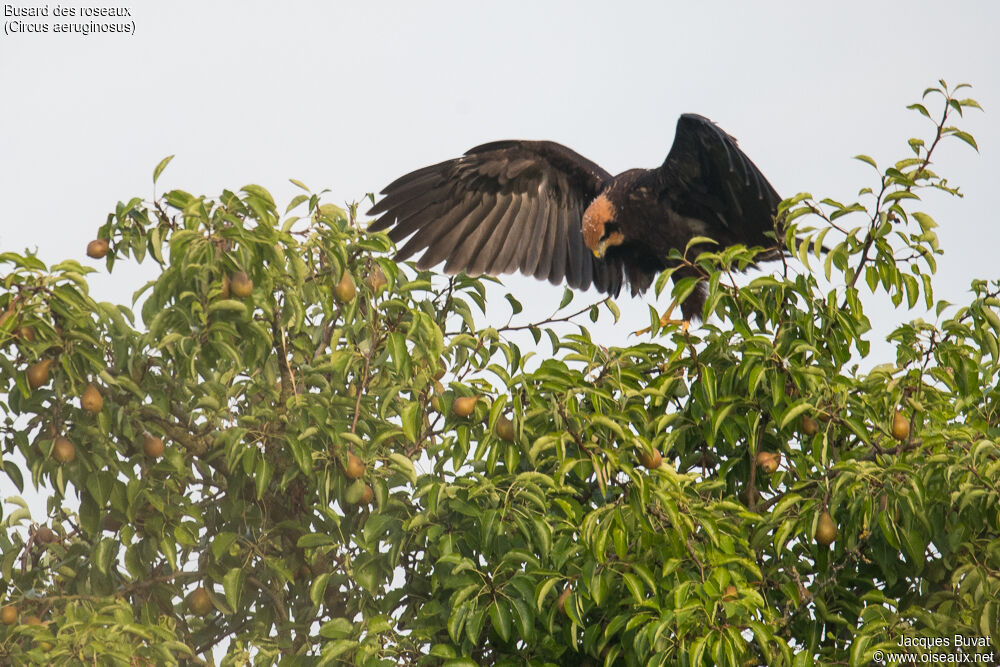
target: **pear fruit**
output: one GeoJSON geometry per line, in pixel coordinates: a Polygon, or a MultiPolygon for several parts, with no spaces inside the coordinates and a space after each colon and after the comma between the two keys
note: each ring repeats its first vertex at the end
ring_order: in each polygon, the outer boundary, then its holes
{"type": "Polygon", "coordinates": [[[650,470],[659,468],[662,463],[662,456],[658,450],[654,449],[650,451],[640,448],[638,455],[639,460],[642,466],[650,470]]]}
{"type": "Polygon", "coordinates": [[[430,397],[431,405],[437,412],[442,412],[441,396],[446,392],[444,386],[439,381],[435,381],[434,384],[433,392],[430,397]]]}
{"type": "Polygon", "coordinates": [[[200,586],[189,594],[187,602],[189,610],[195,615],[201,617],[206,616],[213,608],[213,604],[207,591],[204,587],[200,586]]]}
{"type": "Polygon", "coordinates": [[[51,453],[52,458],[61,464],[72,462],[75,459],[76,451],[75,445],[69,440],[62,436],[57,436],[53,442],[51,453]]]}
{"type": "Polygon", "coordinates": [[[828,512],[824,511],[820,516],[817,522],[814,539],[819,546],[827,547],[836,540],[838,531],[836,523],[828,512]]]}
{"type": "Polygon", "coordinates": [[[232,274],[230,278],[230,291],[233,296],[242,299],[249,297],[253,291],[254,284],[245,271],[239,271],[232,274]]]}
{"type": "Polygon", "coordinates": [[[349,452],[345,469],[345,474],[348,479],[355,480],[360,478],[365,474],[366,464],[359,457],[352,453],[349,452]]]}
{"type": "Polygon", "coordinates": [[[96,259],[104,258],[108,254],[109,248],[109,242],[105,239],[96,239],[88,243],[86,250],[86,254],[90,257],[96,259]]]}
{"type": "Polygon", "coordinates": [[[375,293],[379,292],[383,288],[387,285],[387,280],[385,275],[380,266],[375,265],[368,274],[366,278],[366,283],[370,290],[375,293]]]}
{"type": "Polygon", "coordinates": [[[781,453],[776,453],[764,451],[759,451],[756,457],[756,463],[765,474],[771,474],[775,472],[780,465],[782,458],[781,453]]]}
{"type": "Polygon", "coordinates": [[[231,281],[228,275],[223,274],[221,282],[220,291],[220,295],[222,299],[229,299],[231,294],[231,281]]]}
{"type": "Polygon", "coordinates": [[[89,383],[84,390],[81,396],[81,407],[87,412],[93,415],[100,413],[103,407],[103,399],[99,390],[95,384],[89,383]]]}
{"type": "Polygon", "coordinates": [[[475,409],[476,404],[478,400],[478,396],[473,396],[471,397],[459,397],[455,399],[452,406],[452,410],[455,415],[461,417],[467,417],[472,414],[475,409]]]}
{"type": "Polygon", "coordinates": [[[17,331],[19,337],[28,342],[34,342],[36,338],[36,330],[31,325],[19,327],[17,331]]]}
{"type": "Polygon", "coordinates": [[[38,527],[35,533],[35,537],[36,541],[42,544],[48,544],[57,541],[58,537],[54,531],[47,526],[43,525],[38,527]]]}
{"type": "Polygon", "coordinates": [[[515,440],[516,434],[512,420],[505,415],[501,414],[498,418],[495,427],[496,434],[502,439],[506,441],[511,442],[515,440]]]}
{"type": "Polygon", "coordinates": [[[122,522],[109,514],[103,517],[100,526],[103,531],[117,533],[122,527],[122,522]]]}
{"type": "Polygon", "coordinates": [[[34,390],[48,383],[50,376],[50,368],[53,362],[53,359],[43,359],[28,367],[27,372],[27,378],[29,386],[34,390]]]}
{"type": "Polygon", "coordinates": [[[161,457],[165,451],[165,447],[162,439],[147,432],[142,435],[142,448],[145,455],[150,458],[157,459],[161,457]]]}
{"type": "Polygon", "coordinates": [[[910,436],[910,426],[909,422],[903,414],[898,409],[894,413],[891,426],[892,437],[899,441],[904,441],[910,436]]]}
{"type": "Polygon", "coordinates": [[[18,607],[14,604],[9,604],[4,606],[0,611],[0,620],[6,625],[12,625],[16,623],[18,619],[18,607]]]}
{"type": "Polygon", "coordinates": [[[732,601],[737,599],[738,595],[738,588],[734,585],[731,584],[726,586],[722,598],[725,601],[732,601]]]}
{"type": "Polygon", "coordinates": [[[361,497],[360,502],[365,505],[371,505],[374,499],[374,494],[373,490],[371,486],[366,484],[363,490],[361,497]]]}
{"type": "Polygon", "coordinates": [[[561,612],[565,613],[565,606],[568,599],[572,591],[571,586],[567,585],[560,594],[558,598],[556,603],[557,609],[561,612]]]}
{"type": "Polygon", "coordinates": [[[801,425],[802,431],[806,436],[813,437],[819,430],[819,425],[817,421],[808,415],[803,415],[801,425]]]}
{"type": "Polygon", "coordinates": [[[345,270],[340,280],[334,287],[334,293],[337,300],[342,303],[348,303],[354,299],[357,293],[357,288],[352,275],[349,271],[345,270]]]}

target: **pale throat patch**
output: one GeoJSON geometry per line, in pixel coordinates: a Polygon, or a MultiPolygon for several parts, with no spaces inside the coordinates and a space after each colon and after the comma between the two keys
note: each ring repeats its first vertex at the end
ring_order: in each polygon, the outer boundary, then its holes
{"type": "MultiPolygon", "coordinates": [[[[614,207],[604,194],[601,194],[591,203],[585,211],[582,218],[582,231],[586,245],[592,251],[603,250],[601,242],[605,225],[615,219],[616,212],[614,207]]],[[[622,239],[618,239],[617,243],[621,243],[622,239]]],[[[615,235],[620,237],[621,233],[615,235]]]]}

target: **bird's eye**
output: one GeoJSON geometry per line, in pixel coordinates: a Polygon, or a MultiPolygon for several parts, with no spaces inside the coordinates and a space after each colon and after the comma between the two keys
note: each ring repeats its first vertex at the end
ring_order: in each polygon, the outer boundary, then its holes
{"type": "Polygon", "coordinates": [[[619,224],[611,222],[604,225],[601,240],[605,240],[612,234],[619,231],[619,224]]]}

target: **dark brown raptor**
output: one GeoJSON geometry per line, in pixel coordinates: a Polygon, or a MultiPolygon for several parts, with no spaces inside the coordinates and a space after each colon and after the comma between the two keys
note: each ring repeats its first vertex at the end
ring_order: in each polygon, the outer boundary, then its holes
{"type": "MultiPolygon", "coordinates": [[[[674,143],[663,164],[654,169],[632,169],[615,176],[562,144],[546,141],[505,140],[477,146],[463,156],[419,169],[401,177],[382,189],[383,197],[368,213],[379,216],[369,228],[374,231],[387,230],[397,244],[406,240],[396,255],[399,261],[425,250],[416,265],[424,270],[444,261],[446,273],[493,274],[517,272],[580,289],[593,288],[616,296],[627,282],[634,296],[647,290],[658,273],[674,264],[667,259],[673,248],[683,253],[692,237],[709,237],[723,247],[739,244],[776,249],[761,259],[778,257],[774,218],[780,197],[755,165],[738,147],[736,141],[705,117],[685,113],[678,121],[674,143]]],[[[706,294],[703,282],[681,304],[685,321],[700,317],[706,294]]],[[[674,280],[699,275],[683,265],[672,276],[674,280]]],[[[693,247],[695,253],[714,246],[693,247]]]]}

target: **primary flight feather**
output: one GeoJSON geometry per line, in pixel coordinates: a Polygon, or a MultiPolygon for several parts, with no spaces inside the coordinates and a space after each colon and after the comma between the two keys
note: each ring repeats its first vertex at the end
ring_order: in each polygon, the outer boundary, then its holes
{"type": "MultiPolygon", "coordinates": [[[[731,137],[703,116],[684,114],[678,121],[674,143],[662,165],[653,169],[632,169],[615,176],[564,145],[547,141],[508,140],[479,145],[461,157],[418,169],[390,183],[368,215],[379,215],[369,228],[374,231],[389,230],[389,237],[402,246],[395,257],[401,261],[424,249],[416,265],[423,270],[444,262],[446,272],[494,275],[517,272],[580,289],[593,288],[616,296],[627,282],[634,296],[647,290],[659,272],[676,264],[667,258],[673,248],[683,253],[692,237],[704,236],[724,247],[739,244],[775,249],[760,259],[775,259],[780,251],[773,235],[779,195],[731,137]]],[[[685,320],[700,317],[706,294],[703,282],[680,304],[685,320]]],[[[672,274],[673,280],[701,274],[683,265],[672,274]]]]}

